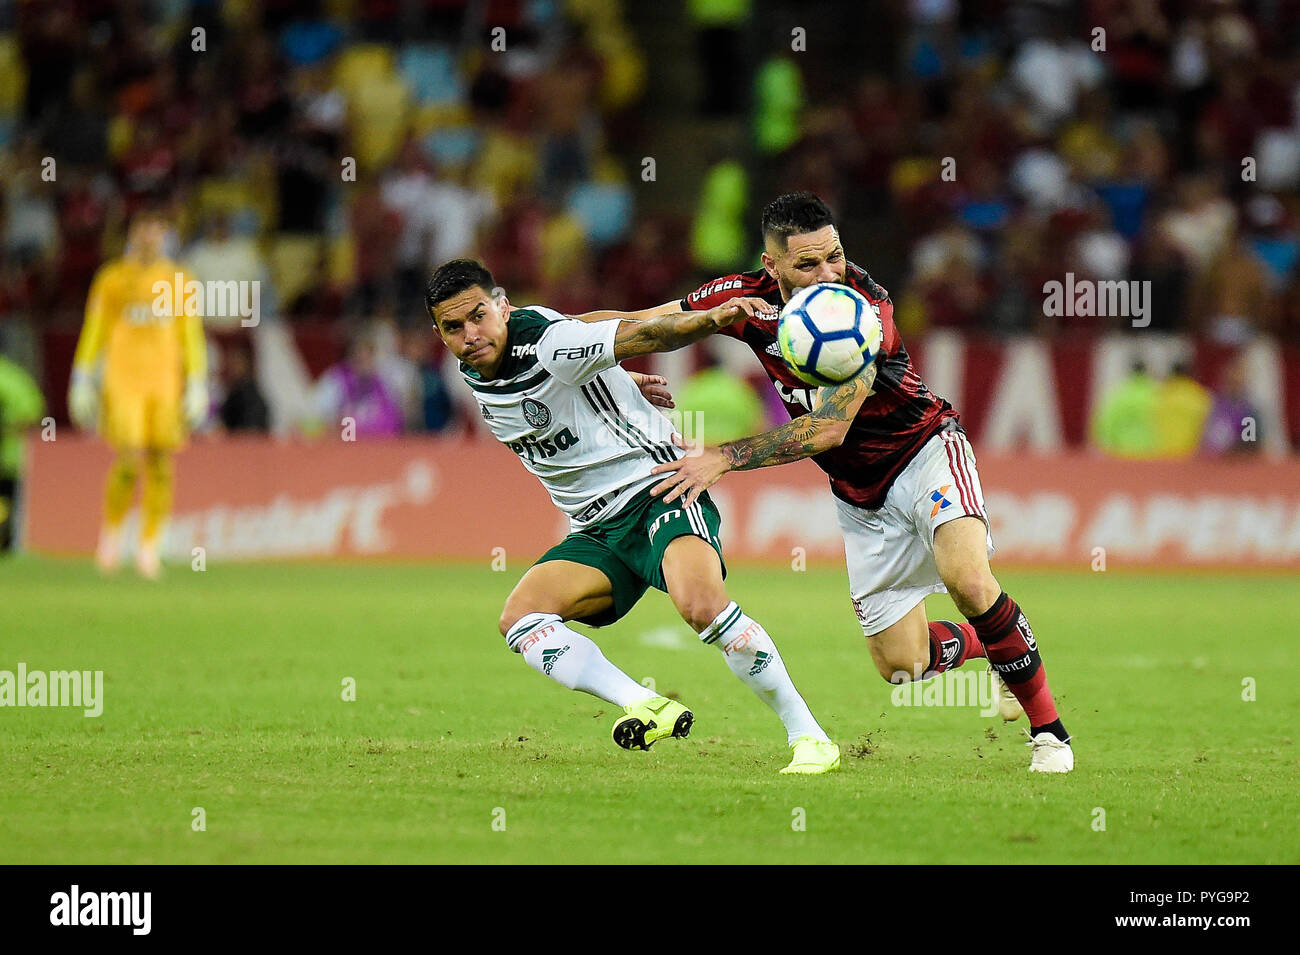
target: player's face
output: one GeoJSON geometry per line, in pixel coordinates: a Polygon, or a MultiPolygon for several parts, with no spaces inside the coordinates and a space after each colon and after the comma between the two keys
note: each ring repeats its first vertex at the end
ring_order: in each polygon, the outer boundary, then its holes
{"type": "Polygon", "coordinates": [[[788,301],[796,289],[827,282],[843,284],[846,273],[846,258],[835,226],[827,226],[814,232],[789,236],[783,250],[779,239],[768,238],[762,259],[765,268],[778,282],[783,301],[788,301]]]}
{"type": "Polygon", "coordinates": [[[494,300],[487,290],[474,286],[438,304],[435,309],[435,324],[442,339],[455,356],[485,377],[491,378],[503,358],[507,334],[507,322],[510,306],[504,295],[494,300]]]}
{"type": "Polygon", "coordinates": [[[140,219],[133,223],[128,238],[128,244],[133,254],[146,261],[150,261],[162,255],[167,233],[167,223],[159,218],[148,217],[140,219]]]}

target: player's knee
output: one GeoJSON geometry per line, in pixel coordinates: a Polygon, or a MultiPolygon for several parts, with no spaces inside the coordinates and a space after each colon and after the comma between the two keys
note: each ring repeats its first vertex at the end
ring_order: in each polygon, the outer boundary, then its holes
{"type": "Polygon", "coordinates": [[[537,609],[527,605],[527,601],[516,597],[513,592],[507,599],[499,617],[498,626],[501,636],[505,637],[514,626],[525,616],[537,609]]]}
{"type": "Polygon", "coordinates": [[[500,634],[504,637],[526,617],[541,615],[563,615],[563,611],[556,607],[554,600],[525,590],[524,592],[512,592],[507,599],[499,617],[498,626],[500,634]]]}
{"type": "Polygon", "coordinates": [[[972,569],[958,574],[950,581],[946,582],[950,595],[961,611],[968,616],[976,616],[991,607],[1001,592],[1000,586],[989,571],[972,569]]]}
{"type": "Polygon", "coordinates": [[[503,608],[499,617],[498,624],[498,629],[501,636],[505,637],[514,624],[518,620],[520,615],[512,612],[509,603],[503,608]]]}
{"type": "Polygon", "coordinates": [[[684,621],[698,633],[706,629],[728,604],[726,593],[712,588],[690,588],[687,592],[673,595],[674,604],[684,621]]]}
{"type": "Polygon", "coordinates": [[[910,654],[898,653],[893,653],[875,657],[874,661],[878,672],[885,681],[894,684],[910,682],[920,679],[929,663],[928,659],[920,659],[910,654]]]}
{"type": "Polygon", "coordinates": [[[115,464],[119,472],[133,475],[140,470],[143,460],[143,452],[136,449],[128,449],[117,452],[115,464]]]}

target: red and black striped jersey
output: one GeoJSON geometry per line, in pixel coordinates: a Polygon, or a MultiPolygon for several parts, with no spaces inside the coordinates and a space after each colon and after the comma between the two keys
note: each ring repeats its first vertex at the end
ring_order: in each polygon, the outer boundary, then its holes
{"type": "MultiPolygon", "coordinates": [[[[881,507],[893,481],[924,444],[957,414],[946,400],[930,392],[917,374],[893,320],[893,305],[886,290],[855,264],[847,264],[845,283],[879,307],[883,330],[873,394],[864,401],[841,446],[811,457],[828,475],[834,495],[852,504],[869,510],[881,507]]],[[[740,339],[754,351],[792,418],[808,413],[814,404],[816,391],[795,376],[782,358],[776,338],[777,318],[744,320],[723,328],[720,332],[740,339]]],[[[783,305],[777,281],[763,269],[710,280],[681,300],[683,310],[707,310],[737,296],[759,297],[779,308],[783,305]]]]}

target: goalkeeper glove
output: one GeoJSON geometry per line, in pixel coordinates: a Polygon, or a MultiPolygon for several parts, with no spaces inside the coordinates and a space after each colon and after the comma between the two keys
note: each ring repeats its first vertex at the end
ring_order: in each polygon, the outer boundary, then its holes
{"type": "Polygon", "coordinates": [[[69,414],[74,424],[83,430],[93,430],[96,424],[99,399],[98,390],[91,374],[79,369],[73,369],[68,396],[69,414]]]}
{"type": "Polygon", "coordinates": [[[184,395],[184,411],[186,420],[191,430],[195,430],[206,422],[209,412],[209,396],[206,382],[201,379],[193,378],[187,382],[184,395]]]}

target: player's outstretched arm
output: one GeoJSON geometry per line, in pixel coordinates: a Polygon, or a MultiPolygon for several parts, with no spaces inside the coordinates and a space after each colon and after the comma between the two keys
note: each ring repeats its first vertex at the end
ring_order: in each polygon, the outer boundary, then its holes
{"type": "Polygon", "coordinates": [[[719,449],[733,470],[747,470],[787,463],[817,454],[842,444],[859,409],[870,392],[876,376],[876,367],[874,362],[859,376],[845,383],[820,389],[816,406],[808,413],[775,430],[727,443],[719,449]]]}
{"type": "MultiPolygon", "coordinates": [[[[775,312],[774,307],[761,299],[737,297],[707,311],[675,312],[640,321],[621,321],[614,340],[614,356],[617,361],[653,353],[671,351],[700,340],[737,320],[775,312]]],[[[625,318],[621,313],[616,318],[625,318]]]]}
{"type": "Polygon", "coordinates": [[[680,303],[677,299],[659,306],[632,312],[609,310],[600,310],[566,316],[566,317],[585,322],[596,322],[617,319],[625,321],[642,321],[680,312],[680,303]]]}
{"type": "Polygon", "coordinates": [[[665,504],[685,495],[685,506],[694,503],[698,496],[730,470],[746,470],[789,463],[839,446],[844,440],[855,416],[872,389],[876,374],[874,362],[859,376],[845,383],[820,389],[817,404],[812,411],[776,429],[715,447],[691,448],[697,453],[654,467],[653,473],[664,473],[668,476],[651,490],[654,495],[664,495],[665,504]]]}

